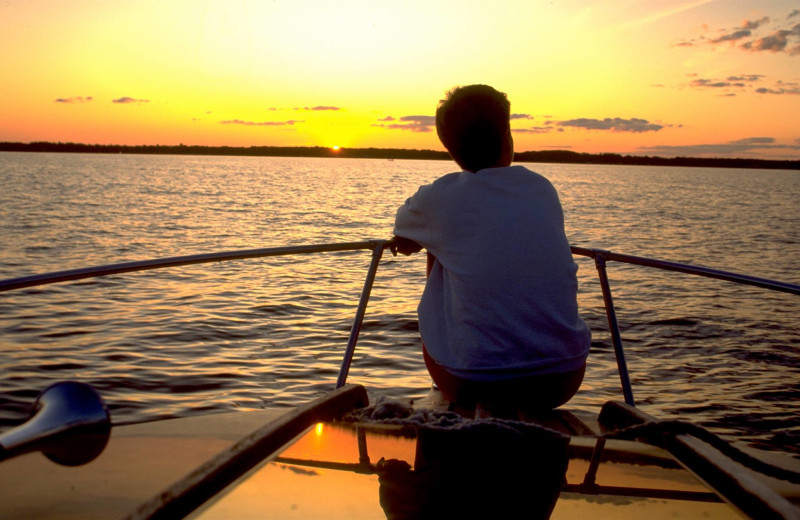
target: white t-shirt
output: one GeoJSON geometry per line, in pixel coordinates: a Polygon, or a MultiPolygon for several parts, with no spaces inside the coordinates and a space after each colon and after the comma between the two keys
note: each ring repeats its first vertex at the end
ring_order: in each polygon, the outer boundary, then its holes
{"type": "Polygon", "coordinates": [[[483,169],[475,173],[464,171],[446,175],[420,188],[397,212],[394,234],[418,242],[436,258],[418,307],[420,333],[429,355],[439,364],[455,375],[474,380],[493,380],[524,375],[566,372],[580,368],[588,356],[590,337],[589,329],[578,314],[576,266],[564,231],[563,214],[556,190],[547,179],[521,166],[483,169]]]}

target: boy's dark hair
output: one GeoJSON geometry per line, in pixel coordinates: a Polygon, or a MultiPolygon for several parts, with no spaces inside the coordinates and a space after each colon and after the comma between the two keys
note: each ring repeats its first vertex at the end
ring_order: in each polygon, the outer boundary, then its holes
{"type": "Polygon", "coordinates": [[[442,143],[456,162],[465,170],[473,172],[486,168],[498,166],[498,162],[502,156],[510,130],[510,104],[505,94],[487,85],[472,85],[463,87],[456,87],[448,92],[445,99],[440,101],[436,114],[436,123],[437,133],[442,143]]]}

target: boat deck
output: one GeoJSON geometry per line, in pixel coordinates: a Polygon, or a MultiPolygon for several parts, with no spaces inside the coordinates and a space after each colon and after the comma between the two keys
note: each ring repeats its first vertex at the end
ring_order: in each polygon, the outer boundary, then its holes
{"type": "MultiPolygon", "coordinates": [[[[421,443],[434,441],[435,450],[426,449],[428,455],[449,451],[472,464],[500,463],[499,470],[489,472],[499,479],[522,473],[530,477],[541,468],[541,457],[550,452],[541,445],[531,454],[528,449],[495,443],[453,445],[450,438],[443,440],[410,436],[403,426],[327,421],[341,416],[342,410],[365,405],[364,388],[346,388],[337,393],[347,401],[333,405],[328,418],[306,414],[312,408],[238,412],[116,426],[106,450],[93,462],[79,467],[60,467],[38,453],[29,453],[0,463],[0,485],[5,492],[0,517],[33,519],[59,517],[64,519],[182,517],[160,507],[171,506],[170,499],[188,491],[189,495],[219,475],[218,468],[229,468],[246,459],[253,469],[245,469],[217,491],[201,496],[215,498],[192,513],[193,518],[267,517],[306,518],[384,518],[377,496],[387,491],[379,459],[405,461],[413,470],[405,476],[419,478],[421,443]],[[341,492],[325,498],[308,493],[323,484],[341,492]],[[268,449],[260,444],[277,431],[280,439],[268,449]],[[286,428],[299,420],[303,425],[287,433],[286,428]]],[[[542,414],[517,413],[503,418],[537,425],[568,436],[566,482],[553,512],[552,519],[580,517],[617,518],[623,510],[637,518],[646,506],[649,518],[687,517],[738,518],[740,514],[723,502],[663,449],[639,442],[608,439],[598,451],[598,436],[610,430],[595,415],[561,409],[542,414]]],[[[434,391],[410,404],[417,410],[457,413],[465,419],[494,419],[496,410],[480,405],[471,411],[454,407],[434,391]]],[[[788,493],[790,500],[798,500],[796,487],[788,493]]]]}
{"type": "Polygon", "coordinates": [[[3,491],[0,518],[38,519],[53,518],[80,520],[122,518],[136,510],[138,506],[170,486],[222,451],[228,449],[243,437],[286,414],[287,409],[271,409],[262,411],[226,413],[143,423],[114,427],[108,445],[98,458],[86,465],[75,467],[66,467],[55,464],[40,453],[29,453],[3,462],[0,466],[0,487],[3,491]]]}

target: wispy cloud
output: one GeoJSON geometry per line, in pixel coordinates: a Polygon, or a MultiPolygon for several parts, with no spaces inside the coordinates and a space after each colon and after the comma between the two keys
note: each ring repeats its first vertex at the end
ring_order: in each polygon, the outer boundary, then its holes
{"type": "Polygon", "coordinates": [[[262,121],[258,122],[254,121],[247,121],[236,119],[232,120],[228,120],[220,121],[221,124],[232,125],[255,126],[292,126],[299,123],[305,123],[301,120],[273,121],[262,121]]]}
{"type": "MultiPolygon", "coordinates": [[[[702,36],[677,42],[676,46],[689,47],[703,45],[718,45],[727,44],[747,51],[758,52],[787,53],[792,56],[800,55],[800,23],[788,27],[785,22],[779,22],[771,27],[767,27],[773,20],[766,16],[755,20],[745,20],[737,27],[716,30],[717,36],[713,37],[702,36]],[[762,29],[769,32],[765,34],[758,34],[762,29]]],[[[786,16],[785,21],[800,15],[800,10],[795,9],[786,16]]]]}
{"type": "Polygon", "coordinates": [[[56,98],[55,102],[60,103],[70,104],[79,103],[84,103],[93,101],[93,97],[89,96],[87,97],[83,97],[77,96],[79,97],[60,98],[56,98]]]}
{"type": "Polygon", "coordinates": [[[752,91],[759,94],[796,95],[800,94],[800,83],[794,82],[786,82],[779,80],[774,83],[772,87],[762,86],[766,76],[760,75],[747,74],[743,75],[730,76],[724,79],[714,78],[696,78],[691,80],[688,84],[689,87],[704,90],[712,90],[717,89],[721,91],[723,96],[735,96],[734,91],[739,92],[745,92],[752,88],[752,91]]]}
{"type": "Polygon", "coordinates": [[[800,22],[791,28],[778,30],[768,35],[743,44],[742,48],[752,51],[766,51],[775,53],[782,52],[787,52],[792,56],[800,54],[800,22]]]}
{"type": "Polygon", "coordinates": [[[691,81],[690,86],[694,87],[703,88],[724,88],[734,86],[739,86],[743,87],[745,85],[742,83],[738,83],[734,84],[728,81],[716,81],[711,79],[699,78],[691,81]]]}
{"type": "Polygon", "coordinates": [[[758,29],[761,26],[770,22],[770,17],[764,17],[758,20],[744,20],[740,27],[727,30],[722,30],[720,36],[708,40],[708,43],[713,44],[717,44],[727,42],[733,42],[752,36],[754,30],[758,29]]]}
{"type": "Polygon", "coordinates": [[[759,88],[755,90],[756,93],[763,94],[790,95],[800,95],[800,83],[794,82],[788,82],[778,81],[774,88],[759,88]]]}
{"type": "Polygon", "coordinates": [[[535,126],[537,127],[520,128],[510,130],[514,133],[527,134],[540,134],[549,133],[555,130],[562,132],[565,130],[562,128],[557,128],[557,129],[552,126],[535,126]]]}
{"type": "MultiPolygon", "coordinates": [[[[644,119],[635,118],[627,119],[617,117],[601,119],[581,118],[562,121],[546,121],[545,126],[534,126],[522,128],[512,128],[512,132],[520,134],[542,134],[555,131],[563,132],[566,126],[594,130],[618,132],[631,132],[636,133],[658,131],[670,125],[664,125],[650,122],[644,119]]],[[[371,126],[394,130],[405,130],[415,132],[430,132],[435,126],[435,116],[428,116],[415,115],[399,117],[399,119],[389,116],[379,119],[379,122],[371,126]]],[[[514,114],[511,119],[534,119],[529,114],[514,114]]]]}
{"type": "Polygon", "coordinates": [[[747,75],[730,76],[726,78],[729,81],[738,81],[753,82],[758,81],[765,77],[764,75],[749,74],[747,75]]]}
{"type": "Polygon", "coordinates": [[[696,78],[691,80],[688,86],[699,89],[724,89],[726,90],[735,88],[740,89],[750,86],[757,82],[761,81],[764,77],[763,75],[747,74],[730,76],[722,79],[716,78],[696,78]]]}
{"type": "Polygon", "coordinates": [[[120,104],[145,103],[149,103],[151,100],[143,99],[137,99],[130,97],[123,97],[112,100],[113,103],[120,104]]]}
{"type": "Polygon", "coordinates": [[[664,125],[649,122],[648,120],[637,118],[624,119],[624,118],[615,117],[602,119],[581,118],[557,122],[554,123],[563,127],[574,127],[592,130],[605,130],[615,132],[627,132],[640,133],[654,131],[658,131],[664,128],[664,125]]]}
{"type": "Polygon", "coordinates": [[[397,121],[390,124],[374,124],[371,126],[394,130],[403,130],[421,133],[431,132],[435,124],[435,116],[411,115],[409,116],[403,116],[398,119],[394,119],[389,116],[378,121],[385,122],[397,121]]]}
{"type": "Polygon", "coordinates": [[[716,38],[709,40],[709,43],[716,44],[731,41],[735,41],[752,36],[752,32],[747,29],[740,29],[727,34],[724,34],[716,38]]]}
{"type": "Polygon", "coordinates": [[[761,26],[766,24],[770,22],[770,19],[767,15],[758,20],[745,20],[742,24],[742,28],[753,30],[758,28],[761,26]]]}
{"type": "Polygon", "coordinates": [[[670,146],[666,145],[639,147],[640,152],[665,156],[725,156],[741,154],[756,150],[800,150],[800,139],[796,145],[777,144],[775,139],[771,137],[751,137],[722,143],[670,146]]]}
{"type": "Polygon", "coordinates": [[[305,106],[307,107],[298,107],[293,110],[312,111],[337,111],[344,110],[340,107],[332,106],[317,106],[311,107],[305,106]]]}

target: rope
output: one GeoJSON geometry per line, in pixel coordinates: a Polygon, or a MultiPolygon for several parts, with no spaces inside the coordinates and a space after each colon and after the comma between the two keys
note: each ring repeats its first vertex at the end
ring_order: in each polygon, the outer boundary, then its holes
{"type": "Polygon", "coordinates": [[[345,422],[353,422],[407,426],[421,429],[438,430],[468,430],[474,428],[493,428],[499,431],[512,431],[522,434],[532,434],[536,433],[555,438],[569,438],[564,433],[539,424],[508,419],[491,418],[475,419],[469,419],[451,411],[437,411],[426,409],[414,409],[409,402],[379,396],[373,406],[353,410],[340,419],[345,422]]]}
{"type": "MultiPolygon", "coordinates": [[[[564,436],[563,433],[535,423],[498,419],[466,419],[453,412],[440,412],[424,409],[414,410],[410,403],[379,397],[374,406],[355,410],[342,419],[346,422],[378,423],[419,427],[433,429],[460,429],[472,426],[491,424],[500,429],[508,429],[531,432],[535,431],[555,437],[564,436]]],[[[732,460],[750,469],[770,477],[800,485],[800,472],[769,464],[738,449],[716,435],[697,425],[677,420],[665,420],[645,423],[602,434],[598,438],[629,440],[637,440],[669,450],[668,444],[678,435],[685,434],[690,435],[710,445],[732,460]]]]}

